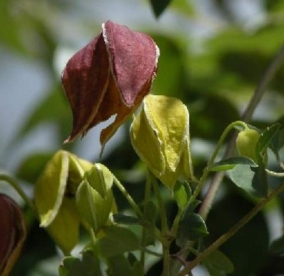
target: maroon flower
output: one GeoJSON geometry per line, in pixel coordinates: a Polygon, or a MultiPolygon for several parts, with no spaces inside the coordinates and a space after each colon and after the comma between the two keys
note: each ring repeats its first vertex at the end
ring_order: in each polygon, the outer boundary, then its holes
{"type": "Polygon", "coordinates": [[[0,256],[0,275],[4,276],[8,275],[20,252],[24,241],[26,236],[26,232],[23,218],[21,210],[13,200],[4,194],[0,194],[0,256]]]}
{"type": "Polygon", "coordinates": [[[73,127],[71,135],[67,138],[65,142],[70,142],[80,135],[84,136],[91,127],[95,126],[101,122],[108,120],[111,116],[116,115],[114,122],[101,131],[100,141],[103,147],[119,127],[134,111],[140,104],[145,96],[149,93],[157,68],[157,63],[159,54],[159,50],[152,38],[145,34],[138,32],[132,31],[125,26],[119,25],[108,20],[102,27],[103,31],[86,46],[75,54],[68,62],[62,74],[62,82],[73,113],[73,127]]]}

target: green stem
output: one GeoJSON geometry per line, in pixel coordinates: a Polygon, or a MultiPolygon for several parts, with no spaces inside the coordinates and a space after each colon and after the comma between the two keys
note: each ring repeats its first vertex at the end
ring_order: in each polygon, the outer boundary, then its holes
{"type": "MultiPolygon", "coordinates": [[[[114,183],[125,197],[127,200],[129,204],[133,209],[136,213],[139,218],[143,220],[141,221],[145,221],[144,216],[144,215],[138,206],[130,195],[124,187],[116,177],[114,177],[114,183]]],[[[159,229],[156,229],[158,228],[152,226],[152,230],[154,234],[155,237],[160,241],[162,241],[161,235],[159,229]]]]}
{"type": "Polygon", "coordinates": [[[171,236],[175,237],[177,232],[180,220],[183,213],[183,210],[180,208],[179,208],[177,213],[176,215],[170,231],[171,235],[171,236]]]}
{"type": "Polygon", "coordinates": [[[161,225],[162,233],[166,234],[167,233],[169,232],[167,220],[167,217],[165,208],[163,200],[161,196],[158,184],[156,179],[153,175],[152,177],[152,183],[157,200],[159,208],[161,220],[161,225]]]}
{"type": "MultiPolygon", "coordinates": [[[[146,227],[143,227],[142,232],[142,238],[141,245],[142,247],[140,253],[140,262],[143,267],[145,266],[145,252],[147,252],[146,249],[146,245],[148,230],[146,227]]],[[[147,172],[147,178],[145,188],[144,206],[144,212],[145,214],[145,209],[146,205],[149,201],[150,200],[151,188],[151,178],[149,174],[149,172],[147,172]]]]}
{"type": "MultiPolygon", "coordinates": [[[[247,128],[247,126],[244,122],[240,121],[235,121],[226,127],[226,128],[222,134],[212,155],[210,158],[206,167],[204,170],[199,182],[190,199],[190,203],[191,202],[196,199],[203,187],[210,171],[208,168],[209,167],[214,163],[217,156],[226,138],[231,131],[233,129],[239,126],[244,127],[242,128],[247,128]]],[[[192,246],[192,242],[188,241],[185,245],[181,250],[180,252],[181,258],[186,258],[189,252],[188,248],[192,246]]],[[[181,264],[178,259],[175,259],[172,263],[172,267],[171,271],[172,275],[176,274],[176,272],[180,269],[181,265],[181,264]]],[[[205,213],[209,210],[209,206],[207,202],[203,203],[200,210],[201,217],[204,211],[205,213]]],[[[205,201],[212,202],[212,198],[208,196],[205,200],[205,201]]],[[[215,196],[215,190],[214,192],[209,195],[215,196]]]]}
{"type": "Polygon", "coordinates": [[[166,276],[170,276],[170,256],[169,243],[164,243],[163,246],[163,274],[161,275],[166,276]]]}
{"type": "Polygon", "coordinates": [[[164,238],[162,239],[163,253],[163,276],[169,276],[170,270],[170,254],[169,249],[170,243],[168,239],[167,238],[169,234],[169,230],[168,225],[166,212],[164,203],[162,198],[160,192],[157,180],[156,179],[152,174],[151,176],[152,180],[152,184],[157,200],[160,212],[162,234],[164,238]]]}
{"type": "Polygon", "coordinates": [[[142,248],[141,250],[142,250],[149,254],[160,258],[164,256],[160,253],[156,252],[155,252],[146,248],[142,248]]]}
{"type": "Polygon", "coordinates": [[[0,175],[0,181],[4,181],[6,182],[16,190],[16,191],[30,208],[34,213],[36,216],[37,218],[37,213],[35,209],[35,207],[33,203],[25,193],[16,180],[10,176],[2,173],[0,175]]]}
{"type": "Polygon", "coordinates": [[[218,239],[202,252],[192,261],[181,271],[179,272],[177,276],[184,276],[189,272],[197,265],[202,262],[205,258],[227,241],[230,238],[234,235],[258,213],[264,206],[265,205],[284,190],[284,183],[282,183],[279,187],[270,193],[267,198],[262,199],[255,207],[240,220],[227,232],[218,238],[218,239]]]}
{"type": "Polygon", "coordinates": [[[232,129],[237,128],[235,127],[240,126],[244,128],[247,128],[247,124],[242,121],[236,121],[228,125],[222,134],[212,155],[208,162],[207,166],[204,170],[203,174],[191,198],[190,197],[190,201],[193,201],[198,196],[204,185],[208,175],[210,171],[207,168],[211,166],[214,163],[217,156],[226,138],[232,129]]]}
{"type": "Polygon", "coordinates": [[[144,217],[142,212],[138,206],[130,195],[124,187],[116,177],[114,177],[114,183],[118,188],[127,200],[130,205],[136,213],[139,218],[143,218],[144,217]]]}

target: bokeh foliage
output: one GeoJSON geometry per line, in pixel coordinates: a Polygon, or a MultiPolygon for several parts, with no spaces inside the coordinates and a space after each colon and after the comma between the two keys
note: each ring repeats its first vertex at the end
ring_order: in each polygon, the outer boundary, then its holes
{"type": "MultiPolygon", "coordinates": [[[[163,17],[169,12],[184,20],[190,25],[196,23],[201,32],[209,25],[216,25],[207,36],[199,37],[186,30],[180,29],[174,33],[154,31],[149,28],[145,30],[152,36],[160,48],[161,54],[158,73],[153,86],[153,93],[177,97],[187,105],[190,112],[190,131],[193,147],[192,151],[194,167],[197,175],[206,162],[210,153],[210,146],[215,143],[226,126],[231,122],[240,118],[241,112],[261,79],[271,59],[282,45],[284,38],[284,3],[280,0],[262,0],[263,16],[261,22],[254,23],[255,17],[245,23],[237,20],[235,15],[229,7],[229,1],[215,0],[211,4],[216,9],[206,19],[192,1],[166,0],[153,0],[148,2],[148,9],[152,7],[155,15],[163,17]]],[[[77,24],[71,18],[74,13],[80,18],[80,8],[76,1],[30,1],[2,0],[0,4],[0,25],[5,27],[0,29],[0,47],[26,59],[40,61],[46,69],[50,84],[47,96],[30,111],[29,117],[22,125],[13,141],[18,143],[38,126],[48,122],[56,125],[56,134],[53,138],[59,149],[71,128],[71,114],[59,82],[59,77],[54,65],[55,52],[61,44],[72,40],[64,30],[69,24],[77,24]]],[[[220,249],[235,263],[236,271],[230,275],[241,276],[254,274],[261,275],[273,275],[277,273],[284,273],[284,257],[269,251],[269,228],[273,228],[265,218],[266,209],[220,249]]],[[[222,192],[208,219],[208,227],[210,234],[208,244],[225,231],[252,207],[252,199],[247,197],[227,179],[222,186],[222,192]]],[[[102,161],[121,181],[134,198],[141,201],[143,177],[139,172],[143,167],[131,146],[128,135],[129,124],[125,124],[124,137],[102,161]]],[[[22,255],[13,271],[11,276],[40,275],[52,275],[38,264],[57,255],[53,242],[31,217],[27,208],[26,215],[28,223],[29,233],[22,255]]],[[[255,116],[253,123],[261,128],[279,121],[283,122],[283,112],[284,66],[275,76],[259,108],[261,116],[255,116]]],[[[32,186],[52,152],[30,152],[13,173],[21,180],[32,186]]],[[[99,29],[99,22],[89,22],[82,17],[78,29],[84,27],[88,34],[93,23],[99,29]]],[[[119,210],[124,210],[127,205],[119,192],[115,190],[119,210]]],[[[281,199],[269,208],[284,213],[283,195],[281,199]]],[[[147,275],[158,275],[159,263],[154,263],[147,275]]],[[[169,199],[169,214],[176,212],[169,199]]],[[[72,151],[76,146],[77,142],[67,148],[72,151]]],[[[92,162],[99,158],[94,155],[92,162]]],[[[54,262],[59,264],[59,258],[54,262]]]]}

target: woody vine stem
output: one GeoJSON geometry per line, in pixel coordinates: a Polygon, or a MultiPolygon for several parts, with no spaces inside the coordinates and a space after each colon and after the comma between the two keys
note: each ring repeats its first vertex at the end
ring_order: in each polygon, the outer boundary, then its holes
{"type": "MultiPolygon", "coordinates": [[[[211,253],[218,248],[231,237],[241,228],[254,217],[255,214],[261,210],[263,206],[280,193],[284,188],[284,182],[282,185],[270,193],[268,197],[259,202],[249,213],[238,222],[226,233],[219,238],[191,262],[186,265],[178,274],[178,276],[183,276],[187,274],[211,253]]],[[[264,74],[255,91],[247,107],[241,117],[243,122],[249,122],[256,108],[264,94],[269,83],[279,69],[284,59],[284,43],[271,62],[264,74]]],[[[225,174],[223,171],[215,174],[212,180],[207,193],[202,203],[199,213],[206,221],[206,219],[218,189],[221,184],[225,174]]],[[[173,263],[174,271],[181,266],[180,259],[185,259],[189,251],[188,248],[189,244],[186,244],[185,247],[180,250],[180,256],[173,263]],[[179,262],[179,265],[176,263],[179,262]]],[[[234,149],[236,133],[233,133],[227,147],[223,158],[228,158],[234,149]]],[[[198,194],[203,185],[199,185],[197,189],[196,194],[198,194]]],[[[217,156],[213,153],[211,160],[217,156]]],[[[218,144],[215,151],[216,154],[218,148],[218,144]]],[[[227,132],[225,131],[223,135],[227,135],[227,132]]],[[[231,130],[229,126],[226,130],[227,130],[231,130]]],[[[223,140],[221,136],[220,141],[223,140]]],[[[207,176],[205,172],[204,175],[207,176]]]]}
{"type": "MultiPolygon", "coordinates": [[[[250,121],[255,110],[257,106],[265,92],[268,85],[280,67],[284,58],[284,43],[279,51],[272,60],[270,64],[265,72],[254,93],[246,109],[241,117],[244,122],[248,122],[250,121]]],[[[216,174],[213,178],[201,207],[199,213],[205,220],[207,216],[218,189],[222,181],[224,176],[224,171],[216,174]]],[[[232,152],[234,148],[234,142],[237,134],[233,134],[231,139],[227,147],[224,157],[225,158],[229,157],[232,152]]]]}

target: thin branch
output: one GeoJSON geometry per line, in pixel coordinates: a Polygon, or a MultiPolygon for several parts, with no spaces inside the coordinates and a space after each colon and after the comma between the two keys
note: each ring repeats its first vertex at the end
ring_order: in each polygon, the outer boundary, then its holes
{"type": "MultiPolygon", "coordinates": [[[[280,50],[275,56],[268,67],[258,85],[246,109],[240,118],[245,122],[249,122],[251,120],[252,116],[264,93],[270,81],[271,81],[275,74],[279,69],[281,65],[284,58],[284,43],[280,50]]],[[[215,175],[212,180],[207,193],[202,203],[199,213],[205,220],[211,207],[216,194],[219,187],[223,180],[225,173],[221,172],[215,175]]],[[[231,154],[235,146],[236,133],[232,135],[232,136],[224,154],[224,158],[228,158],[231,154]]]]}
{"type": "Polygon", "coordinates": [[[284,189],[284,183],[282,183],[279,187],[272,191],[267,197],[263,199],[248,213],[240,220],[227,232],[221,236],[214,242],[202,252],[181,271],[180,272],[177,276],[184,276],[189,272],[197,265],[201,262],[209,255],[223,244],[234,235],[246,224],[259,212],[262,208],[276,196],[280,194],[284,189]]]}

